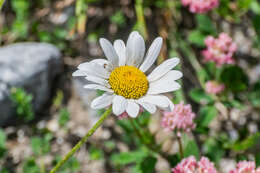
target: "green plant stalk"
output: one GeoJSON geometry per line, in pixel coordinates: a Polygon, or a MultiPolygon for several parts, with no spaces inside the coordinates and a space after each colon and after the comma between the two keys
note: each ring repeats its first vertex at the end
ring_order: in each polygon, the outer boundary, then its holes
{"type": "Polygon", "coordinates": [[[137,26],[139,30],[143,36],[146,41],[148,39],[148,35],[147,31],[146,24],[143,11],[143,0],[136,0],[135,7],[135,9],[137,17],[137,26]]]}
{"type": "Polygon", "coordinates": [[[6,0],[0,0],[0,11],[2,7],[5,1],[6,0]]]}
{"type": "Polygon", "coordinates": [[[179,150],[181,159],[184,158],[183,149],[181,138],[180,136],[177,136],[177,140],[179,145],[179,150]]]}
{"type": "Polygon", "coordinates": [[[176,35],[177,40],[179,44],[178,45],[179,48],[188,59],[195,70],[196,72],[196,74],[200,83],[201,86],[204,90],[205,86],[205,75],[207,75],[206,71],[204,70],[197,59],[195,55],[191,49],[185,42],[185,41],[180,38],[181,37],[176,35]]]}
{"type": "Polygon", "coordinates": [[[109,108],[104,112],[100,118],[95,124],[87,133],[71,150],[72,151],[69,151],[63,159],[57,163],[55,167],[49,172],[51,173],[56,173],[61,166],[72,156],[73,156],[74,153],[87,141],[89,137],[93,135],[93,134],[101,125],[107,117],[111,114],[112,110],[112,107],[109,108]]]}
{"type": "Polygon", "coordinates": [[[87,1],[83,0],[78,0],[76,1],[75,12],[77,20],[77,30],[79,34],[83,34],[85,33],[85,29],[87,18],[87,10],[88,6],[87,1]]]}

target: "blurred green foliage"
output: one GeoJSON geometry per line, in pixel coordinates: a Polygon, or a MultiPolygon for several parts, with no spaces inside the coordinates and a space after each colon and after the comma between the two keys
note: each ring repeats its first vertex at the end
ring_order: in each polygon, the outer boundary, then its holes
{"type": "Polygon", "coordinates": [[[33,151],[35,155],[39,155],[48,154],[46,153],[50,152],[51,147],[50,143],[51,139],[52,141],[53,135],[49,133],[47,133],[42,137],[32,137],[31,140],[31,146],[33,151]]]}
{"type": "Polygon", "coordinates": [[[13,102],[16,109],[17,116],[27,122],[34,119],[34,115],[32,103],[33,98],[32,94],[27,94],[25,90],[21,88],[12,88],[11,91],[11,98],[13,102]]]}
{"type": "Polygon", "coordinates": [[[92,145],[89,149],[90,157],[91,160],[100,160],[104,158],[104,155],[103,150],[100,149],[93,146],[92,145]]]}
{"type": "Polygon", "coordinates": [[[59,121],[58,119],[59,124],[61,127],[65,126],[70,119],[70,114],[66,108],[62,108],[59,112],[59,121]]]}
{"type": "Polygon", "coordinates": [[[115,14],[110,17],[111,22],[116,24],[120,27],[124,27],[126,24],[126,19],[123,13],[121,12],[123,11],[117,11],[115,14]]]}
{"type": "MultiPolygon", "coordinates": [[[[63,166],[59,171],[59,173],[74,173],[74,172],[76,173],[79,169],[80,168],[80,164],[78,160],[74,157],[71,157],[63,166]]],[[[53,163],[54,166],[57,162],[58,164],[58,161],[62,159],[62,158],[63,157],[57,156],[53,163]]]]}
{"type": "Polygon", "coordinates": [[[23,166],[23,173],[40,173],[40,168],[37,164],[35,158],[31,157],[33,158],[28,158],[25,162],[23,166]]]}
{"type": "Polygon", "coordinates": [[[16,39],[25,39],[28,35],[29,23],[28,19],[29,15],[29,11],[30,5],[29,1],[25,0],[11,0],[12,9],[14,10],[16,17],[12,25],[12,32],[16,35],[14,36],[18,38],[16,39]]]}
{"type": "Polygon", "coordinates": [[[5,133],[3,129],[0,129],[0,158],[2,158],[4,156],[7,149],[6,146],[6,137],[5,133]]]}

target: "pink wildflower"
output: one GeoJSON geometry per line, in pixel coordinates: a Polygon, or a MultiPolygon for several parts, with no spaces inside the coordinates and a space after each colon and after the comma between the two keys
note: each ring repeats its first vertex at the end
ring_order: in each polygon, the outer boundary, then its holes
{"type": "Polygon", "coordinates": [[[233,64],[234,62],[233,55],[237,48],[236,44],[233,41],[232,43],[232,38],[230,37],[225,33],[221,33],[218,38],[215,38],[211,36],[209,36],[205,39],[205,43],[207,47],[207,49],[202,51],[202,53],[204,57],[204,61],[206,62],[210,61],[215,62],[217,66],[221,66],[224,64],[233,64]]]}
{"type": "MultiPolygon", "coordinates": [[[[118,116],[120,120],[126,119],[130,117],[126,111],[124,112],[118,116]]],[[[144,110],[141,106],[140,109],[139,114],[143,112],[144,112],[144,110]]]]}
{"type": "Polygon", "coordinates": [[[240,161],[237,165],[235,169],[230,171],[229,173],[260,173],[260,167],[256,169],[255,163],[250,161],[240,161]]]}
{"type": "Polygon", "coordinates": [[[161,124],[166,130],[171,131],[175,129],[182,130],[189,132],[190,130],[195,128],[195,123],[194,125],[193,120],[195,117],[195,113],[192,112],[192,109],[190,104],[183,105],[185,104],[182,102],[176,105],[175,104],[174,110],[171,112],[167,112],[165,111],[163,116],[161,124]]]}
{"type": "Polygon", "coordinates": [[[123,113],[119,115],[119,119],[122,120],[128,118],[129,118],[129,116],[127,112],[123,112],[123,113]]]}
{"type": "Polygon", "coordinates": [[[200,161],[197,162],[194,156],[190,156],[190,157],[184,159],[174,168],[172,170],[173,173],[217,173],[216,169],[215,168],[213,163],[209,161],[209,159],[205,157],[202,157],[200,161]]]}
{"type": "Polygon", "coordinates": [[[207,93],[212,94],[218,94],[222,92],[225,88],[225,85],[223,84],[221,84],[215,81],[208,81],[207,83],[206,81],[205,88],[207,93]]]}
{"type": "Polygon", "coordinates": [[[184,6],[189,6],[189,8],[190,12],[195,13],[205,13],[218,6],[219,4],[219,0],[183,0],[181,1],[184,6]]]}

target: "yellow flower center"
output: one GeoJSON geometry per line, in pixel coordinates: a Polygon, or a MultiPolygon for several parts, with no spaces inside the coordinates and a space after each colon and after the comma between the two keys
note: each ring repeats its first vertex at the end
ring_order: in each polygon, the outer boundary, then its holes
{"type": "Polygon", "coordinates": [[[120,95],[128,99],[137,99],[146,94],[146,93],[148,89],[148,81],[145,74],[140,70],[137,68],[133,66],[121,66],[116,68],[115,68],[110,75],[109,79],[109,83],[115,94],[120,95]]]}

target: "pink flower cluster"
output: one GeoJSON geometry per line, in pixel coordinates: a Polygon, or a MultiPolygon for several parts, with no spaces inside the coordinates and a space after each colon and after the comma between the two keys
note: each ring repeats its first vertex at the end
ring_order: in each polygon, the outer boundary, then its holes
{"type": "Polygon", "coordinates": [[[250,161],[242,161],[238,163],[235,169],[230,171],[229,173],[260,173],[260,167],[259,167],[256,169],[255,163],[250,161]]]}
{"type": "Polygon", "coordinates": [[[190,156],[190,157],[184,159],[174,168],[172,170],[173,173],[217,173],[217,170],[215,168],[213,163],[209,161],[209,159],[205,157],[202,157],[200,161],[197,162],[194,156],[190,156]]]}
{"type": "Polygon", "coordinates": [[[206,92],[210,94],[218,94],[222,92],[225,88],[225,85],[223,84],[221,84],[215,81],[208,81],[207,83],[206,81],[205,88],[206,92]]]}
{"type": "Polygon", "coordinates": [[[209,36],[205,39],[205,43],[207,47],[207,49],[202,51],[202,53],[204,57],[204,61],[206,62],[210,61],[215,62],[217,66],[221,66],[224,64],[233,64],[234,62],[233,55],[237,48],[236,44],[233,42],[231,37],[230,37],[225,33],[221,33],[218,38],[215,38],[211,36],[209,36]]]}
{"type": "Polygon", "coordinates": [[[192,109],[190,104],[183,105],[185,104],[182,102],[180,103],[175,105],[174,110],[171,112],[164,112],[161,124],[166,130],[171,131],[175,129],[182,130],[189,132],[190,130],[195,128],[195,123],[194,125],[193,120],[195,117],[195,113],[192,112],[192,109]]]}
{"type": "Polygon", "coordinates": [[[195,13],[205,13],[218,6],[219,4],[219,0],[183,0],[181,1],[184,6],[189,6],[189,8],[190,12],[195,13]]]}

